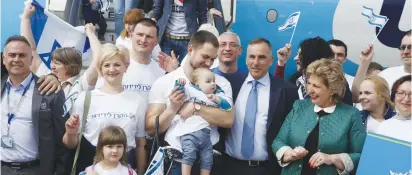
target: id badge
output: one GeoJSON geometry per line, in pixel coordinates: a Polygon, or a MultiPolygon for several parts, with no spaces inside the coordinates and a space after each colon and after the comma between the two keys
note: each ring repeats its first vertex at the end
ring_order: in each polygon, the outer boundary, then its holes
{"type": "Polygon", "coordinates": [[[7,135],[3,135],[1,138],[1,147],[6,148],[12,148],[13,146],[13,138],[11,136],[7,135]]]}

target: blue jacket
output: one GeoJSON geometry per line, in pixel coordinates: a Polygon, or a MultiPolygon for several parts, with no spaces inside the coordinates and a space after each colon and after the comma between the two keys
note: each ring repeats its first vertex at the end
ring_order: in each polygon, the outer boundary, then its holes
{"type": "MultiPolygon", "coordinates": [[[[386,105],[386,110],[384,114],[384,119],[387,120],[391,118],[395,115],[396,115],[396,113],[387,103],[386,105]]],[[[363,110],[361,112],[361,118],[364,125],[367,126],[367,118],[369,115],[369,111],[363,110]]]]}
{"type": "MultiPolygon", "coordinates": [[[[207,0],[184,0],[183,5],[184,11],[186,18],[186,22],[188,30],[191,35],[195,33],[198,29],[201,24],[207,23],[207,17],[208,5],[207,0]]],[[[172,12],[172,6],[175,0],[155,0],[154,3],[152,17],[150,18],[155,18],[158,22],[157,24],[159,28],[158,36],[159,40],[159,43],[161,43],[163,35],[166,29],[166,25],[168,24],[170,16],[172,12]]]]}

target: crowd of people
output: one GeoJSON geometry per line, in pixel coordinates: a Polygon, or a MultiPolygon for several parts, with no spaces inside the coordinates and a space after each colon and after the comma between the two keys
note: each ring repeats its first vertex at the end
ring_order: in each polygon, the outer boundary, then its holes
{"type": "Polygon", "coordinates": [[[1,141],[1,172],[8,175],[97,174],[127,174],[143,175],[147,169],[151,158],[149,145],[159,137],[161,145],[177,151],[174,160],[165,162],[165,174],[178,175],[201,174],[232,175],[286,175],[293,174],[316,175],[355,174],[368,131],[412,143],[411,102],[411,31],[407,32],[400,43],[399,50],[403,65],[384,69],[377,63],[373,62],[374,46],[368,44],[360,54],[360,63],[355,77],[345,74],[342,65],[345,61],[349,46],[337,39],[326,41],[320,37],[309,38],[302,41],[294,59],[297,65],[297,71],[289,80],[285,80],[284,71],[286,62],[292,55],[292,46],[288,44],[274,52],[270,41],[264,38],[254,38],[243,49],[239,35],[229,31],[218,34],[206,14],[221,15],[204,1],[171,1],[155,0],[151,18],[145,18],[142,9],[127,9],[123,11],[123,29],[115,44],[101,44],[95,27],[92,23],[85,24],[85,32],[89,40],[93,55],[91,65],[81,74],[82,54],[70,47],[57,48],[52,54],[51,70],[45,69],[37,52],[31,28],[30,18],[36,9],[32,6],[26,6],[21,17],[21,35],[8,37],[2,57],[1,89],[2,94],[1,141]],[[247,72],[237,68],[241,53],[246,52],[247,72]],[[277,60],[274,74],[268,72],[275,59],[274,54],[277,60]]]}

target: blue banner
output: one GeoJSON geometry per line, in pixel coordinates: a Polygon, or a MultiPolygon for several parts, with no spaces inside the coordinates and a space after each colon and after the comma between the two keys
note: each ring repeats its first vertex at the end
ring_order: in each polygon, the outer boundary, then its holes
{"type": "Polygon", "coordinates": [[[374,133],[368,133],[364,146],[363,150],[357,171],[356,175],[408,175],[412,174],[411,165],[411,151],[412,147],[411,143],[399,140],[385,136],[374,133]]]}

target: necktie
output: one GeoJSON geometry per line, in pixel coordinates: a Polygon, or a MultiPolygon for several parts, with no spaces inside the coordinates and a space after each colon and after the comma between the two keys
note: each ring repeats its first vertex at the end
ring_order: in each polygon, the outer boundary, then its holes
{"type": "Polygon", "coordinates": [[[254,137],[255,127],[257,108],[258,97],[257,90],[257,86],[258,82],[259,81],[253,80],[248,83],[252,82],[252,87],[248,97],[245,114],[244,121],[242,138],[241,147],[241,152],[243,156],[245,159],[249,159],[253,155],[254,149],[254,137]]]}
{"type": "Polygon", "coordinates": [[[298,84],[299,91],[301,91],[303,99],[308,99],[309,97],[310,96],[306,93],[306,89],[303,83],[299,81],[299,78],[297,81],[297,86],[298,84]]]}

